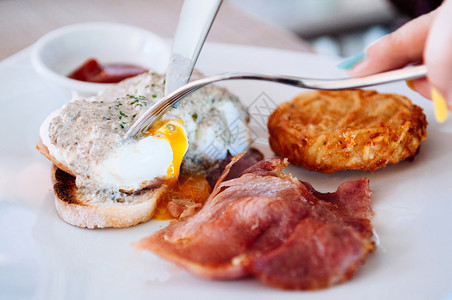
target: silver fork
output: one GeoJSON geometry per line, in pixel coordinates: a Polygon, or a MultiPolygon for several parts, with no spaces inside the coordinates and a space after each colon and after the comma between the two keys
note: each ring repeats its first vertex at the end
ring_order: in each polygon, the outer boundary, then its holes
{"type": "Polygon", "coordinates": [[[220,81],[229,80],[237,80],[241,79],[248,80],[260,80],[274,82],[308,89],[331,90],[336,90],[365,87],[397,81],[414,79],[424,77],[427,73],[427,69],[425,65],[411,67],[385,72],[369,76],[358,78],[351,78],[334,80],[328,79],[314,79],[291,76],[247,73],[228,73],[216,75],[191,82],[179,88],[154,104],[147,110],[133,123],[124,136],[122,140],[126,140],[146,131],[164,114],[172,107],[181,101],[187,95],[209,84],[220,81]]]}

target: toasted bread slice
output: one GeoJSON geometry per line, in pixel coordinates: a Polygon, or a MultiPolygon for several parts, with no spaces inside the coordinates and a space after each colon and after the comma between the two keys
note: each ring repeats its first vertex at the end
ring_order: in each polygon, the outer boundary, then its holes
{"type": "Polygon", "coordinates": [[[112,227],[119,228],[128,227],[148,221],[152,218],[155,209],[158,202],[167,192],[167,185],[162,185],[157,188],[143,190],[138,193],[128,195],[124,201],[119,201],[104,199],[98,195],[88,194],[77,188],[75,181],[75,177],[65,172],[54,165],[52,169],[52,177],[54,181],[54,185],[55,203],[58,214],[65,222],[79,227],[90,228],[101,228],[112,227]]]}

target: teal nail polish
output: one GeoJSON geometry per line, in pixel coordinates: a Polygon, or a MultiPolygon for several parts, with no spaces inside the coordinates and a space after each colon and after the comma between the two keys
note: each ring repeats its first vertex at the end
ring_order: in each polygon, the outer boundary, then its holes
{"type": "Polygon", "coordinates": [[[337,65],[337,68],[346,70],[350,69],[359,62],[366,56],[366,52],[364,51],[363,51],[351,56],[350,56],[342,61],[337,65]]]}

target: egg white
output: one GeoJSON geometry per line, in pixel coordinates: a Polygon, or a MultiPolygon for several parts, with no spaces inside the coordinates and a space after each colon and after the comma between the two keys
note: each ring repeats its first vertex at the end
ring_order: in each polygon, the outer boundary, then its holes
{"type": "Polygon", "coordinates": [[[107,156],[107,158],[98,164],[92,166],[91,171],[92,179],[114,187],[119,190],[130,191],[138,190],[146,186],[148,181],[157,178],[166,178],[168,169],[171,165],[173,160],[173,151],[170,144],[167,140],[149,136],[134,142],[130,142],[117,148],[107,156]]]}

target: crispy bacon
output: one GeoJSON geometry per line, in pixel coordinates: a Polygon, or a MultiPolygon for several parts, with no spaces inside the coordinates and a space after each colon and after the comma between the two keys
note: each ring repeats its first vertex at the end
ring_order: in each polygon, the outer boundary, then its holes
{"type": "Polygon", "coordinates": [[[375,248],[372,236],[370,198],[371,194],[367,178],[348,182],[341,185],[335,193],[318,193],[311,185],[281,172],[288,162],[277,159],[264,160],[248,168],[240,177],[224,181],[232,165],[238,158],[234,158],[224,171],[203,208],[196,214],[181,221],[175,222],[167,227],[140,241],[138,247],[150,250],[162,257],[174,262],[197,276],[210,279],[232,279],[253,275],[269,285],[286,289],[315,289],[324,288],[349,279],[358,267],[375,248]]]}

